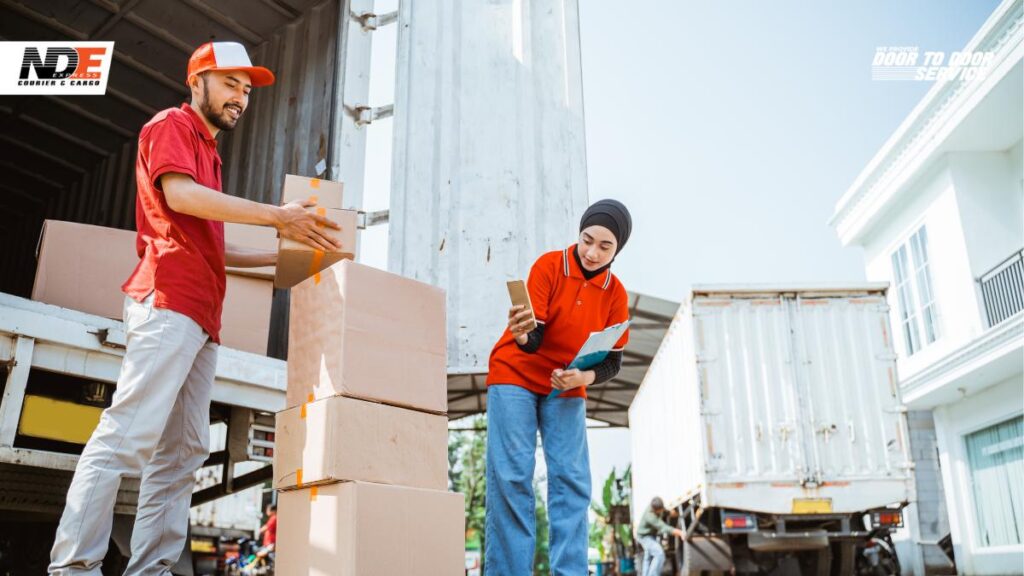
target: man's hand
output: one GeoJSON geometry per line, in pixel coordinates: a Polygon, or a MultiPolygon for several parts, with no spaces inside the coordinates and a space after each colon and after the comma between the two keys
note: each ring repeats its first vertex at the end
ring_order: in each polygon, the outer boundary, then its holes
{"type": "Polygon", "coordinates": [[[340,229],[338,224],[324,217],[309,212],[304,209],[315,204],[309,201],[294,202],[284,206],[274,206],[231,196],[198,184],[188,175],[172,172],[160,176],[160,184],[168,206],[173,211],[209,220],[269,226],[275,227],[282,237],[302,242],[315,249],[330,251],[340,248],[340,242],[331,236],[327,229],[340,229]]]}
{"type": "Polygon", "coordinates": [[[673,535],[681,539],[685,537],[685,533],[682,530],[678,529],[673,529],[673,535]]]}
{"type": "Polygon", "coordinates": [[[581,371],[577,369],[565,370],[557,369],[552,372],[551,380],[551,384],[553,388],[563,391],[573,389],[582,386],[588,386],[592,384],[596,376],[593,370],[581,371]]]}
{"type": "Polygon", "coordinates": [[[307,211],[307,207],[314,206],[315,202],[307,200],[301,200],[286,204],[278,208],[278,221],[274,224],[282,237],[301,242],[315,249],[327,251],[334,251],[341,248],[341,243],[324,230],[325,227],[340,230],[340,226],[335,222],[324,217],[307,211]]]}
{"type": "Polygon", "coordinates": [[[510,308],[508,315],[508,328],[520,345],[525,345],[528,340],[529,329],[533,321],[532,312],[523,305],[515,305],[510,308]]]}

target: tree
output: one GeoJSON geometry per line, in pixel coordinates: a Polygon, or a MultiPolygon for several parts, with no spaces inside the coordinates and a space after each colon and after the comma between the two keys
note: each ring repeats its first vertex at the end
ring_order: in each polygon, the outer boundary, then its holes
{"type": "Polygon", "coordinates": [[[486,418],[482,416],[475,416],[470,421],[471,432],[450,432],[448,449],[450,489],[463,494],[465,498],[465,507],[467,538],[467,548],[478,546],[481,553],[482,563],[486,562],[483,553],[485,549],[485,508],[486,486],[486,418]]]}
{"type": "Polygon", "coordinates": [[[628,518],[622,518],[623,511],[628,511],[631,504],[631,467],[627,467],[621,477],[612,469],[603,486],[601,502],[592,502],[591,507],[597,518],[590,531],[590,545],[597,547],[603,561],[632,557],[634,545],[631,526],[628,522],[628,518]]]}

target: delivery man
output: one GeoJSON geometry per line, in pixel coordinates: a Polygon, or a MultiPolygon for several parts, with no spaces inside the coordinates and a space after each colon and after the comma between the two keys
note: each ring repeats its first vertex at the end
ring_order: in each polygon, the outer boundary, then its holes
{"type": "Polygon", "coordinates": [[[643,559],[639,576],[660,576],[665,559],[665,555],[660,540],[660,536],[674,535],[679,538],[685,537],[681,529],[674,528],[662,520],[662,515],[665,510],[661,497],[654,497],[642,516],[637,530],[638,540],[644,552],[643,559]]]}
{"type": "Polygon", "coordinates": [[[537,434],[539,430],[548,472],[548,516],[550,520],[550,563],[552,576],[587,575],[588,513],[591,495],[591,481],[586,432],[586,387],[612,380],[621,368],[622,351],[630,335],[625,331],[603,362],[586,370],[565,370],[591,333],[628,320],[628,296],[625,288],[609,268],[628,240],[633,225],[627,207],[614,200],[600,200],[587,209],[580,223],[578,241],[565,249],[541,255],[531,269],[527,284],[536,324],[535,329],[529,311],[514,305],[509,312],[508,326],[491,353],[487,380],[486,531],[485,569],[488,576],[532,576],[536,530],[533,485],[537,434]]]}
{"type": "Polygon", "coordinates": [[[141,475],[138,509],[131,541],[131,558],[125,574],[168,574],[184,548],[195,472],[209,455],[209,407],[216,366],[222,304],[226,285],[225,266],[254,267],[276,264],[276,254],[225,246],[223,221],[273,226],[281,235],[327,251],[339,245],[326,229],[338,225],[306,211],[304,202],[277,207],[222,194],[221,163],[215,137],[222,131],[233,129],[246,109],[252,88],[271,85],[275,76],[266,68],[253,66],[242,44],[218,41],[199,46],[188,62],[187,84],[191,91],[191,103],[159,112],[142,129],[138,140],[136,221],[139,264],[122,287],[126,295],[124,315],[127,345],[112,405],[104,411],[77,464],[51,554],[50,574],[100,574],[112,527],[113,509],[122,477],[141,475]]]}

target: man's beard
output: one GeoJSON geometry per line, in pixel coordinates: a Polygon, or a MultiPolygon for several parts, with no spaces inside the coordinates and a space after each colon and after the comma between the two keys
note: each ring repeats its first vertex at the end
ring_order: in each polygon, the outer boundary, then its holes
{"type": "Polygon", "coordinates": [[[219,114],[214,111],[209,99],[208,90],[205,79],[203,80],[203,101],[200,106],[200,110],[211,124],[212,124],[222,131],[231,131],[236,125],[241,116],[242,112],[241,108],[238,108],[240,117],[236,118],[231,117],[227,112],[226,107],[222,106],[219,114]]]}

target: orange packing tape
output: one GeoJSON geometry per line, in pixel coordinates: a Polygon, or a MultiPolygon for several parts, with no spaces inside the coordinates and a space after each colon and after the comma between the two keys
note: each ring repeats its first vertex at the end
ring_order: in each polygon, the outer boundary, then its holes
{"type": "Polygon", "coordinates": [[[308,404],[304,403],[301,405],[300,412],[300,419],[306,419],[307,413],[307,408],[306,410],[307,405],[308,404]]]}
{"type": "Polygon", "coordinates": [[[296,486],[300,488],[302,487],[302,470],[300,467],[296,472],[296,486]]]}
{"type": "Polygon", "coordinates": [[[310,195],[308,199],[308,201],[314,203],[314,204],[318,203],[318,199],[319,200],[317,195],[310,195]]]}
{"type": "Polygon", "coordinates": [[[319,284],[321,280],[320,269],[325,253],[321,250],[315,250],[310,265],[309,275],[313,275],[315,284],[319,284]]]}
{"type": "Polygon", "coordinates": [[[314,401],[314,394],[310,393],[309,393],[307,398],[307,402],[311,402],[310,403],[314,401]]]}
{"type": "Polygon", "coordinates": [[[310,489],[310,501],[314,501],[316,500],[318,491],[317,486],[312,486],[310,489]]]}
{"type": "Polygon", "coordinates": [[[310,181],[310,187],[318,189],[320,186],[320,179],[318,178],[312,178],[310,181]]]}

